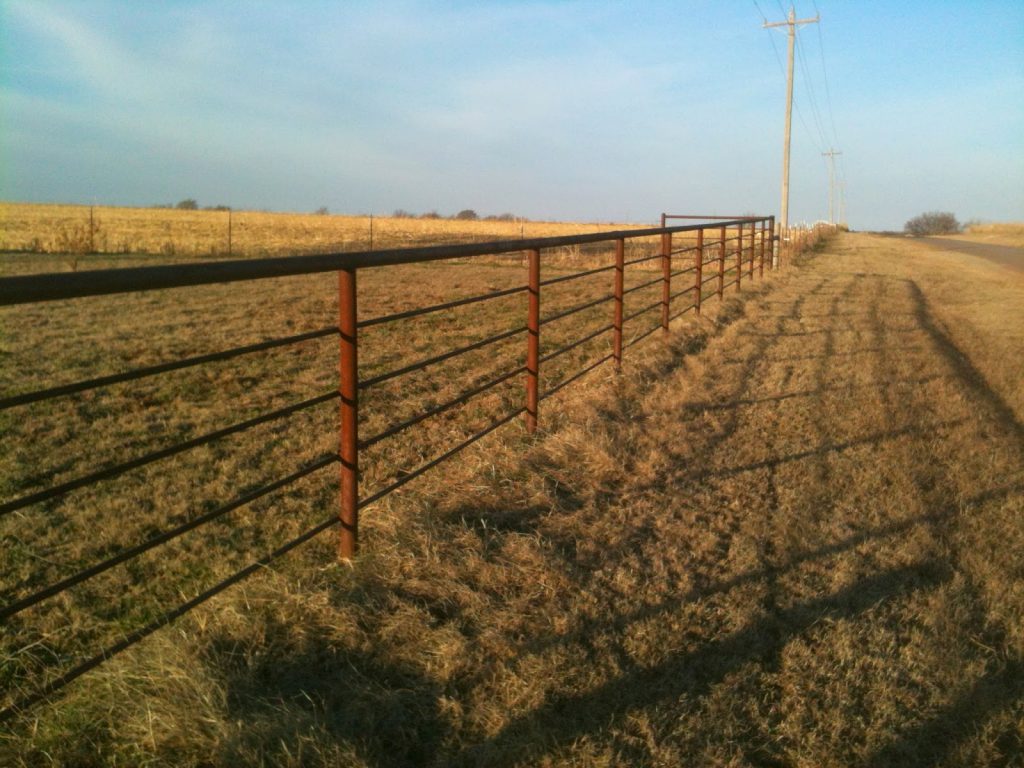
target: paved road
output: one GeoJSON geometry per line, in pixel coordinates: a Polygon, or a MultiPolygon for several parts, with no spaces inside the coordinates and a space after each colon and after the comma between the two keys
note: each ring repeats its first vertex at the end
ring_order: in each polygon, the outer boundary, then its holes
{"type": "Polygon", "coordinates": [[[1024,248],[992,244],[971,242],[938,237],[922,237],[920,241],[943,249],[956,251],[990,260],[1018,270],[1024,271],[1024,248]]]}

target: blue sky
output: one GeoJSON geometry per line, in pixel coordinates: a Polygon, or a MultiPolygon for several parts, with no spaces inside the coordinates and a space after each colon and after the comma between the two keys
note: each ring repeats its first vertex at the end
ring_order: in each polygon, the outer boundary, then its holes
{"type": "MultiPolygon", "coordinates": [[[[0,0],[0,199],[141,205],[197,198],[201,204],[309,212],[321,206],[345,213],[460,210],[594,221],[654,221],[661,211],[707,213],[778,213],[784,107],[785,32],[761,29],[762,18],[783,18],[779,0],[682,2],[160,2],[0,0]]],[[[800,18],[822,13],[821,27],[801,27],[794,115],[791,221],[827,218],[827,165],[819,153],[831,145],[844,152],[837,166],[846,185],[847,218],[854,228],[897,228],[923,210],[950,210],[961,219],[1024,220],[1024,2],[805,1],[795,3],[800,18]]]]}

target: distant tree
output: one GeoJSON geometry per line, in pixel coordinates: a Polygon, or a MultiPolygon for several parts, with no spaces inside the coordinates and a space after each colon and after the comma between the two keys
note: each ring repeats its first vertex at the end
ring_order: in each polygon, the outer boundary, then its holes
{"type": "Polygon", "coordinates": [[[180,210],[197,210],[199,206],[196,200],[191,198],[187,198],[182,200],[177,203],[175,207],[180,210]]]}
{"type": "Polygon", "coordinates": [[[228,211],[232,210],[231,207],[223,204],[217,204],[219,205],[205,207],[204,210],[221,211],[221,212],[228,211]]]}
{"type": "Polygon", "coordinates": [[[453,218],[457,220],[462,220],[467,221],[472,220],[476,220],[479,218],[477,213],[471,209],[464,209],[455,215],[453,218]]]}
{"type": "Polygon", "coordinates": [[[421,214],[420,219],[439,219],[441,218],[440,214],[436,211],[432,211],[421,214]]]}
{"type": "Polygon", "coordinates": [[[315,214],[321,216],[325,216],[329,214],[329,209],[325,206],[320,206],[315,212],[315,214]]]}
{"type": "Polygon", "coordinates": [[[507,222],[513,222],[517,220],[517,218],[514,214],[506,212],[498,215],[494,218],[498,221],[507,222]]]}
{"type": "Polygon", "coordinates": [[[414,218],[414,214],[410,212],[403,209],[396,209],[391,216],[394,218],[399,218],[403,219],[408,218],[414,218]]]}
{"type": "Polygon", "coordinates": [[[960,226],[953,213],[945,212],[927,212],[907,221],[904,228],[905,232],[913,236],[923,236],[956,233],[960,231],[960,226]]]}

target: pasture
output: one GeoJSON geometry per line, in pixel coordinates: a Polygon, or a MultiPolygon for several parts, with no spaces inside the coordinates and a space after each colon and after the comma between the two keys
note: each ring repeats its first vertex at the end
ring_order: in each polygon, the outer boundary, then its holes
{"type": "MultiPolygon", "coordinates": [[[[542,430],[530,437],[516,421],[364,512],[362,553],[352,564],[338,564],[330,536],[315,540],[74,683],[60,696],[4,726],[2,749],[10,764],[304,765],[989,764],[1010,759],[1021,749],[1024,618],[1019,551],[1024,543],[1024,321],[1009,309],[1024,304],[1022,279],[956,254],[936,254],[915,243],[845,233],[778,273],[675,323],[671,336],[631,346],[621,374],[606,365],[544,403],[542,430]]],[[[337,387],[337,341],[324,339],[1,412],[0,496],[6,500],[337,387]]],[[[336,279],[329,274],[0,309],[3,396],[119,370],[336,324],[336,279]]],[[[4,517],[1,574],[6,598],[23,593],[336,450],[337,406],[326,403],[4,517]]],[[[6,622],[1,675],[9,686],[54,671],[138,626],[337,509],[336,480],[329,471],[257,501],[6,622]]],[[[370,316],[523,284],[524,264],[516,257],[367,270],[360,283],[360,305],[370,316]]],[[[447,315],[366,329],[361,377],[522,324],[524,297],[513,295],[447,315]]],[[[490,350],[368,391],[363,405],[367,435],[487,378],[522,358],[521,337],[490,350]]],[[[421,425],[367,456],[362,484],[370,493],[522,400],[518,378],[462,409],[421,425]]],[[[608,293],[610,274],[554,285],[544,312],[580,305],[608,293]]],[[[608,351],[601,336],[542,369],[546,387],[608,351]]],[[[600,304],[545,333],[552,348],[608,322],[600,304]]],[[[70,269],[67,255],[23,253],[3,257],[5,274],[70,269]]],[[[548,277],[603,262],[607,252],[556,254],[544,268],[548,277]]],[[[636,308],[657,299],[657,284],[630,294],[636,308]]],[[[88,256],[89,264],[138,263],[130,256],[88,256]]],[[[651,270],[636,269],[626,288],[649,281],[651,270]]]]}
{"type": "Polygon", "coordinates": [[[349,251],[439,244],[569,235],[637,226],[605,223],[543,222],[520,220],[463,220],[444,218],[385,217],[245,211],[189,210],[0,202],[0,252],[66,254],[60,262],[29,262],[48,267],[94,268],[96,264],[125,263],[95,258],[94,254],[125,256],[147,256],[146,263],[222,257],[254,257],[303,253],[349,251]]]}

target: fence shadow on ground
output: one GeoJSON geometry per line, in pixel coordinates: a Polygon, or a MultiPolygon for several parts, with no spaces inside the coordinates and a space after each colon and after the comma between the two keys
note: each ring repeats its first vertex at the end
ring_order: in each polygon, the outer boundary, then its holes
{"type": "MultiPolygon", "coordinates": [[[[412,670],[383,664],[373,653],[338,653],[326,637],[312,640],[286,662],[236,670],[228,682],[233,717],[244,721],[270,711],[278,716],[276,736],[288,744],[314,723],[336,738],[357,745],[361,757],[373,766],[421,764],[503,765],[541,759],[642,712],[655,713],[679,701],[698,699],[749,663],[773,668],[787,645],[823,621],[864,620],[880,605],[930,594],[959,577],[953,563],[926,559],[863,576],[842,589],[781,606],[773,604],[764,616],[686,652],[671,653],[654,666],[640,666],[619,648],[620,673],[587,692],[551,697],[484,739],[462,733],[444,712],[443,700],[450,692],[412,670]]],[[[705,583],[671,599],[597,617],[569,617],[571,630],[518,639],[518,662],[555,648],[586,650],[597,636],[618,644],[630,625],[667,619],[687,606],[741,587],[771,583],[805,563],[824,560],[862,547],[898,543],[919,525],[941,530],[963,509],[1020,494],[1024,487],[1010,483],[979,489],[972,497],[955,500],[951,494],[928,512],[868,528],[784,557],[784,561],[705,583]]],[[[996,712],[1020,705],[1024,683],[1024,666],[1018,658],[995,661],[946,708],[915,719],[869,756],[869,764],[878,766],[941,761],[996,712]]],[[[822,280],[780,313],[766,316],[771,330],[746,334],[755,340],[747,356],[726,362],[740,367],[736,387],[711,403],[694,402],[686,408],[721,411],[720,431],[704,437],[703,449],[712,452],[737,432],[742,406],[775,404],[798,397],[816,398],[848,391],[831,386],[824,375],[834,355],[833,325],[826,329],[824,354],[807,356],[818,363],[810,389],[778,396],[759,396],[750,380],[780,338],[796,335],[786,325],[801,317],[807,295],[831,301],[828,322],[874,321],[873,310],[853,315],[840,310],[859,274],[841,291],[829,292],[822,280]]],[[[548,505],[465,504],[448,511],[438,523],[479,535],[483,551],[511,533],[541,536],[551,545],[546,551],[582,590],[593,589],[593,563],[578,553],[573,537],[547,525],[549,515],[581,510],[589,502],[595,519],[615,505],[618,488],[610,487],[602,498],[587,502],[570,488],[559,489],[557,513],[548,505]]],[[[842,441],[830,440],[823,429],[813,447],[797,452],[774,449],[768,458],[705,471],[686,471],[657,482],[676,483],[680,495],[712,479],[769,469],[802,459],[814,462],[815,471],[827,472],[823,457],[855,447],[872,447],[900,437],[927,443],[939,431],[962,425],[965,419],[952,418],[939,422],[889,428],[842,441]]],[[[911,288],[912,312],[889,317],[914,318],[916,331],[926,334],[960,387],[971,392],[1018,438],[1022,428],[1006,405],[929,317],[923,298],[911,288]]],[[[641,552],[639,538],[649,532],[639,520],[632,530],[606,545],[602,557],[612,565],[641,552]]],[[[680,345],[661,364],[666,375],[687,355],[704,347],[680,345]]],[[[650,756],[639,747],[618,743],[620,759],[642,765],[650,756]]],[[[459,611],[447,605],[426,605],[437,622],[459,621],[459,611]]],[[[776,765],[780,755],[755,750],[746,756],[754,764],[776,765]]],[[[878,386],[926,384],[951,375],[945,372],[878,386]]],[[[395,598],[422,608],[424,597],[398,590],[395,598]]],[[[867,346],[862,353],[884,356],[898,353],[888,345],[882,351],[867,346]]],[[[1018,747],[1007,734],[999,746],[1009,755],[1018,747]]],[[[890,338],[890,328],[876,328],[880,343],[890,338]]],[[[885,398],[886,408],[900,408],[899,398],[885,398]]]]}

